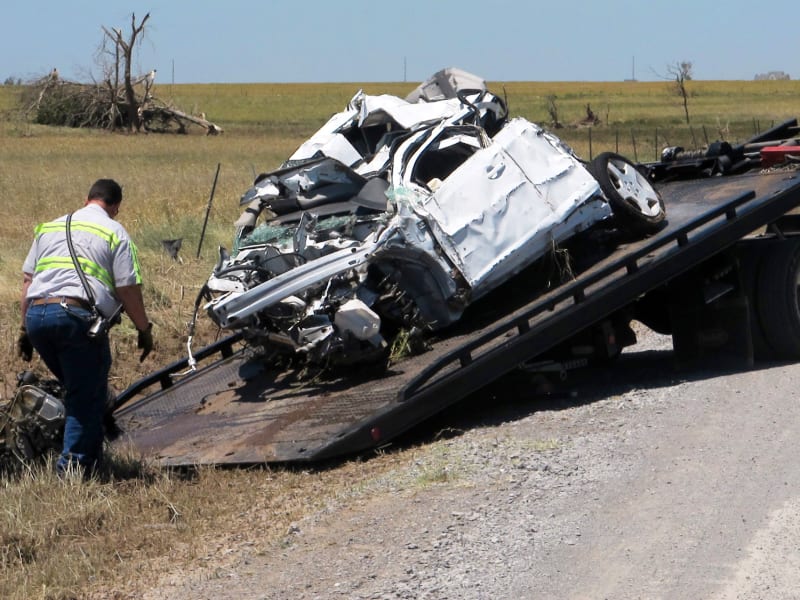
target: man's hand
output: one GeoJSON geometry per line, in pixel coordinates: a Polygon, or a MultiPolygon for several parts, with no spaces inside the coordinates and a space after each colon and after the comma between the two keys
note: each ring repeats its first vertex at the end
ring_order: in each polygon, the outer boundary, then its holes
{"type": "Polygon", "coordinates": [[[17,342],[17,350],[18,356],[22,358],[26,362],[31,362],[34,348],[28,336],[26,329],[23,326],[17,342]]]}
{"type": "Polygon", "coordinates": [[[138,331],[138,339],[137,348],[142,350],[142,353],[140,357],[140,363],[149,355],[153,348],[152,323],[148,323],[146,329],[138,331]]]}

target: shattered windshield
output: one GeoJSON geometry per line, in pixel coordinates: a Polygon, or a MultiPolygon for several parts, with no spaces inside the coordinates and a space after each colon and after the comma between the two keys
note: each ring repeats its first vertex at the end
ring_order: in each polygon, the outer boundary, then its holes
{"type": "Polygon", "coordinates": [[[298,229],[302,227],[307,235],[316,243],[345,238],[362,239],[373,230],[368,224],[379,223],[386,219],[381,219],[379,214],[360,214],[333,215],[320,218],[314,221],[299,222],[295,221],[290,222],[270,221],[265,222],[237,240],[234,250],[234,255],[247,247],[268,244],[283,248],[292,246],[297,238],[298,229]]]}

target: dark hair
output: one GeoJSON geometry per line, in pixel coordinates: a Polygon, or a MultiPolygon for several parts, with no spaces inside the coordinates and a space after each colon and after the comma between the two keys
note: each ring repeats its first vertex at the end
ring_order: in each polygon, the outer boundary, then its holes
{"type": "Polygon", "coordinates": [[[89,200],[101,200],[110,205],[114,205],[119,204],[122,200],[122,190],[119,184],[112,179],[98,179],[92,186],[89,191],[87,198],[89,200]]]}

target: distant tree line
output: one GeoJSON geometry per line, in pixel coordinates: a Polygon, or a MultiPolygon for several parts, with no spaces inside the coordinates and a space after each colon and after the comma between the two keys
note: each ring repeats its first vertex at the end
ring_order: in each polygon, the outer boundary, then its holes
{"type": "Polygon", "coordinates": [[[790,80],[790,75],[782,71],[768,71],[770,72],[755,75],[754,80],[790,80]]]}

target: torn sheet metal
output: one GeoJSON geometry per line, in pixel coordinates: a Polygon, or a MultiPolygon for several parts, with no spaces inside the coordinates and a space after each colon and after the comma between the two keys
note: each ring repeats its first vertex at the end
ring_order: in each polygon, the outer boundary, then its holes
{"type": "MultiPolygon", "coordinates": [[[[497,134],[489,147],[480,149],[444,180],[434,193],[418,192],[420,214],[427,219],[438,242],[472,288],[473,297],[477,297],[527,264],[529,256],[539,256],[551,246],[611,214],[608,204],[602,200],[591,203],[593,210],[568,223],[566,219],[577,207],[601,195],[598,184],[574,156],[544,134],[542,129],[523,119],[514,119],[497,134]]],[[[406,174],[407,181],[413,179],[413,163],[406,174]]],[[[416,155],[414,160],[424,160],[424,152],[416,155]]]]}
{"type": "MultiPolygon", "coordinates": [[[[445,121],[458,122],[472,113],[473,108],[462,100],[453,96],[428,102],[421,98],[411,101],[388,95],[371,96],[359,91],[350,102],[347,110],[334,116],[307,141],[302,144],[290,157],[290,161],[309,159],[323,155],[335,158],[344,164],[353,167],[361,160],[370,158],[380,147],[380,138],[371,146],[363,147],[360,151],[352,144],[364,141],[358,131],[368,128],[380,128],[386,133],[407,131],[424,125],[445,121]]],[[[474,107],[494,115],[495,120],[505,117],[505,104],[497,97],[472,89],[463,97],[474,107]]]]}
{"type": "Polygon", "coordinates": [[[449,98],[457,98],[459,90],[487,90],[486,82],[480,77],[457,68],[448,68],[438,71],[412,91],[405,99],[409,102],[415,102],[422,100],[429,102],[433,102],[449,98]]]}

